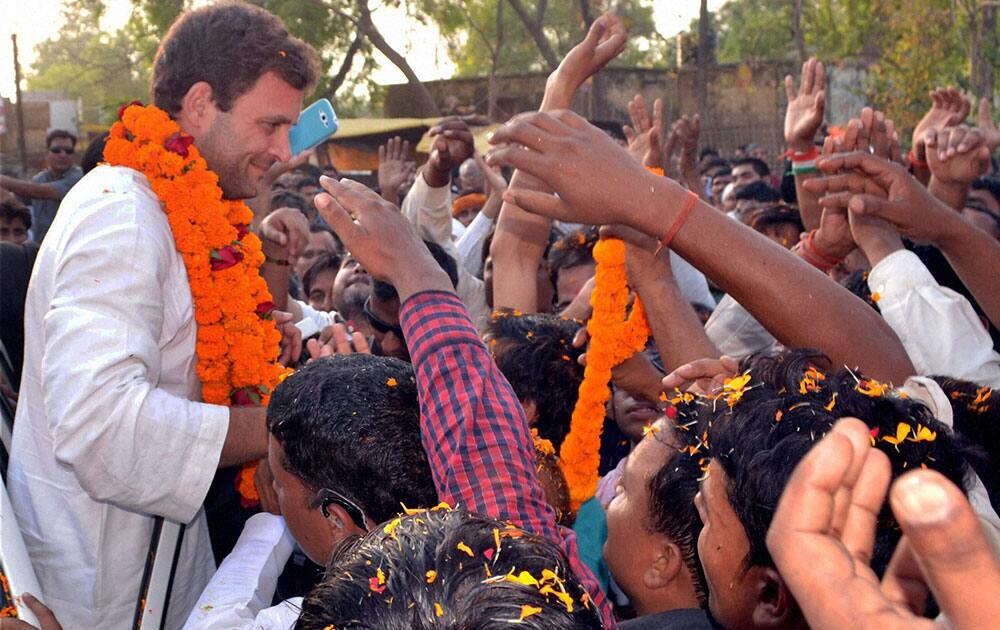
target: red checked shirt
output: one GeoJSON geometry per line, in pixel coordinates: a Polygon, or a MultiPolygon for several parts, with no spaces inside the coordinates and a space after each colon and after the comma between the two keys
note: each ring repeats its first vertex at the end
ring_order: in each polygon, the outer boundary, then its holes
{"type": "Polygon", "coordinates": [[[612,609],[593,574],[579,559],[575,535],[572,530],[556,526],[556,514],[546,501],[545,493],[537,477],[534,448],[529,426],[519,401],[477,333],[462,302],[452,292],[428,291],[411,296],[402,306],[400,318],[415,370],[421,410],[422,440],[440,499],[468,510],[511,522],[558,545],[566,555],[574,572],[600,610],[607,628],[617,628],[612,609]]]}

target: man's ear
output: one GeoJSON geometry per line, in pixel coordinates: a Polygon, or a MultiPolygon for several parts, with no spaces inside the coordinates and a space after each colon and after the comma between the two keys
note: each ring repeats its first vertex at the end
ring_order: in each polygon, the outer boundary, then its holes
{"type": "Polygon", "coordinates": [[[202,135],[211,125],[218,111],[214,101],[214,93],[211,85],[204,81],[200,81],[193,84],[183,98],[181,104],[182,108],[179,117],[186,132],[195,137],[202,135]]]}
{"type": "Polygon", "coordinates": [[[529,425],[534,425],[537,420],[537,406],[535,402],[531,400],[526,401],[521,401],[522,407],[529,425]]]}
{"type": "Polygon", "coordinates": [[[786,628],[795,626],[800,617],[798,605],[777,570],[771,567],[756,566],[750,569],[750,573],[757,573],[753,576],[756,599],[753,614],[754,625],[761,628],[786,628]]]}
{"type": "Polygon", "coordinates": [[[325,519],[334,539],[338,541],[350,535],[356,534],[363,537],[367,532],[357,527],[349,515],[343,507],[335,503],[330,503],[327,507],[327,511],[329,516],[325,519]]]}
{"type": "Polygon", "coordinates": [[[661,536],[652,550],[653,555],[643,572],[643,584],[648,589],[653,590],[667,587],[676,580],[682,570],[686,569],[682,554],[678,546],[664,536],[661,536]]]}

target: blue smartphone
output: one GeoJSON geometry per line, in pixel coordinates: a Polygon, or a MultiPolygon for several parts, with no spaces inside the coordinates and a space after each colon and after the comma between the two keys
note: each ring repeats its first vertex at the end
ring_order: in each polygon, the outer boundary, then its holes
{"type": "Polygon", "coordinates": [[[339,129],[339,123],[331,103],[328,99],[324,98],[318,100],[302,111],[297,124],[290,128],[289,134],[291,153],[294,156],[317,145],[331,136],[339,129]]]}

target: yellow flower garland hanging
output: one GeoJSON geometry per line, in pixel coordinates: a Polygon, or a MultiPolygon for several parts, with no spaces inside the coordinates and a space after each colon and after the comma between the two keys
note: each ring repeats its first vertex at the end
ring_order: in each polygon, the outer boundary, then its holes
{"type": "Polygon", "coordinates": [[[587,326],[590,337],[584,379],[580,386],[578,400],[572,415],[570,430],[560,449],[560,465],[570,490],[571,509],[575,511],[597,492],[600,440],[605,419],[606,405],[610,397],[609,385],[613,368],[644,348],[650,332],[643,306],[637,295],[627,321],[625,316],[630,297],[625,266],[625,245],[620,239],[602,239],[595,246],[593,254],[596,263],[595,283],[590,302],[593,308],[593,314],[587,326]]]}
{"type": "MultiPolygon", "coordinates": [[[[197,326],[197,368],[203,402],[229,406],[266,405],[271,391],[288,371],[277,362],[281,336],[270,315],[275,306],[259,270],[264,258],[259,238],[248,230],[253,214],[243,201],[224,200],[217,175],[211,171],[188,135],[161,109],[133,102],[119,110],[120,121],[112,125],[103,155],[107,164],[131,168],[145,175],[151,188],[161,202],[172,231],[177,250],[183,258],[192,295],[197,326]]],[[[252,479],[253,465],[247,465],[236,480],[245,506],[250,506],[258,499],[252,483],[247,488],[246,479],[252,479]]]]}

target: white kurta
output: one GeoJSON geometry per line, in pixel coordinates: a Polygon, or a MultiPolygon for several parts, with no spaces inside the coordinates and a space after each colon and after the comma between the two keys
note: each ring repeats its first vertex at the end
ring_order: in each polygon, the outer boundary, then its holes
{"type": "Polygon", "coordinates": [[[26,301],[24,370],[14,431],[8,485],[15,513],[42,588],[41,600],[53,609],[64,628],[130,628],[155,514],[187,525],[166,626],[179,629],[215,569],[202,504],[217,466],[228,427],[228,408],[201,403],[195,367],[196,326],[187,275],[160,204],[142,175],[126,168],[102,166],[89,173],[65,198],[37,258],[26,301]]]}

